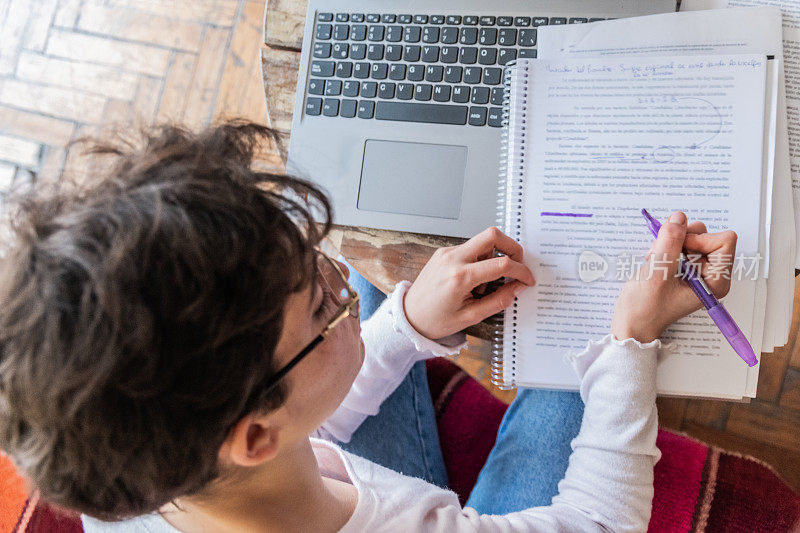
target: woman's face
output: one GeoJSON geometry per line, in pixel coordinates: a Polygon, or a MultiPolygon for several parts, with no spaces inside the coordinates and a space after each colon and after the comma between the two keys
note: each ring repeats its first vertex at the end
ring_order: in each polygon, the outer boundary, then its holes
{"type": "MultiPolygon", "coordinates": [[[[288,390],[287,400],[279,409],[287,411],[286,426],[282,428],[283,438],[303,438],[316,429],[335,411],[347,394],[364,360],[364,346],[360,336],[360,323],[358,318],[349,315],[334,327],[323,341],[283,378],[288,390]]],[[[346,287],[341,277],[327,261],[321,260],[319,264],[323,279],[317,279],[305,289],[290,296],[287,302],[282,333],[275,351],[276,368],[281,367],[303,350],[326,326],[339,307],[335,299],[340,290],[346,287]]],[[[350,272],[345,265],[338,263],[346,277],[350,272]]]]}

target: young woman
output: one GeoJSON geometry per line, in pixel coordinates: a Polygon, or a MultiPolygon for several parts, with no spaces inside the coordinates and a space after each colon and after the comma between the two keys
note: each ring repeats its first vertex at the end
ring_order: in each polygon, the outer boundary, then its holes
{"type": "MultiPolygon", "coordinates": [[[[360,324],[358,295],[348,284],[348,267],[314,250],[330,224],[313,225],[309,208],[331,220],[325,195],[304,181],[253,171],[252,152],[271,132],[250,124],[226,124],[195,135],[170,126],[151,133],[140,150],[97,149],[116,158],[108,177],[80,187],[28,193],[13,212],[13,232],[0,269],[0,444],[50,502],[82,513],[86,531],[150,532],[251,531],[644,531],[650,516],[656,448],[655,368],[661,332],[673,321],[701,307],[689,287],[674,276],[682,247],[701,254],[717,271],[729,269],[736,238],[732,233],[710,234],[677,211],[663,227],[651,253],[671,265],[665,276],[642,276],[622,289],[608,334],[571,358],[581,381],[580,395],[522,391],[507,412],[496,445],[465,508],[445,486],[446,481],[421,360],[458,351],[464,343],[460,330],[506,308],[521,290],[537,290],[520,245],[492,227],[461,245],[437,251],[413,284],[403,281],[369,319],[360,324]],[[474,300],[472,290],[501,276],[511,280],[491,295],[474,300]]],[[[726,293],[730,284],[724,276],[706,279],[718,297],[726,293]]]]}

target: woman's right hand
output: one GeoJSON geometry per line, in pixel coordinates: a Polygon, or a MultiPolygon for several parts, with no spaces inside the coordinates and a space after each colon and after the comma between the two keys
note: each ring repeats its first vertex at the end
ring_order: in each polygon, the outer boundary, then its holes
{"type": "Polygon", "coordinates": [[[644,265],[636,276],[625,284],[617,301],[612,321],[611,332],[619,340],[633,338],[645,344],[659,337],[667,327],[677,320],[701,308],[702,304],[686,282],[677,275],[679,258],[684,247],[689,254],[700,254],[700,259],[692,262],[699,265],[705,283],[718,299],[725,296],[730,288],[730,279],[737,237],[733,230],[709,234],[701,221],[688,224],[684,213],[675,211],[662,226],[644,265]]]}

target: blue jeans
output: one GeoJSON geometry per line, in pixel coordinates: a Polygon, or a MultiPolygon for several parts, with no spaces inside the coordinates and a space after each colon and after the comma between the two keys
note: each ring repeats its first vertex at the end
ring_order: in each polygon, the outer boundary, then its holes
{"type": "MultiPolygon", "coordinates": [[[[485,464],[466,504],[483,514],[504,514],[535,506],[549,505],[566,470],[571,451],[570,442],[578,434],[583,414],[583,404],[578,393],[522,389],[506,412],[498,432],[496,443],[485,464]]],[[[378,414],[367,419],[343,448],[350,452],[407,475],[421,478],[443,487],[447,487],[447,477],[437,433],[435,416],[423,361],[414,366],[395,392],[383,403],[378,414]]],[[[350,284],[361,294],[361,320],[368,318],[386,297],[351,267],[350,284]]]]}

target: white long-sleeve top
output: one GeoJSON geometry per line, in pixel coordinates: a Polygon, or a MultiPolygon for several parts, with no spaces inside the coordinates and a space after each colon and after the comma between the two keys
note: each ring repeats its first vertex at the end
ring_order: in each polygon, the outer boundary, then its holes
{"type": "MultiPolygon", "coordinates": [[[[610,334],[596,342],[590,342],[584,351],[570,357],[581,382],[580,393],[586,406],[580,432],[573,442],[568,469],[550,506],[538,507],[504,515],[480,515],[474,509],[461,507],[456,494],[418,479],[408,477],[346,452],[326,438],[347,441],[366,417],[377,413],[381,402],[393,392],[416,361],[458,351],[464,338],[454,337],[438,343],[422,337],[408,323],[403,310],[403,300],[409,284],[403,281],[388,299],[362,327],[366,353],[364,365],[340,408],[317,431],[312,444],[323,475],[348,480],[358,490],[358,504],[342,532],[381,531],[469,532],[592,531],[646,531],[649,519],[653,494],[653,467],[661,455],[655,444],[657,434],[656,391],[656,363],[660,340],[642,344],[632,339],[618,341],[610,334]]],[[[124,533],[174,533],[178,531],[155,512],[123,522],[106,523],[83,516],[84,530],[124,533]]]]}

